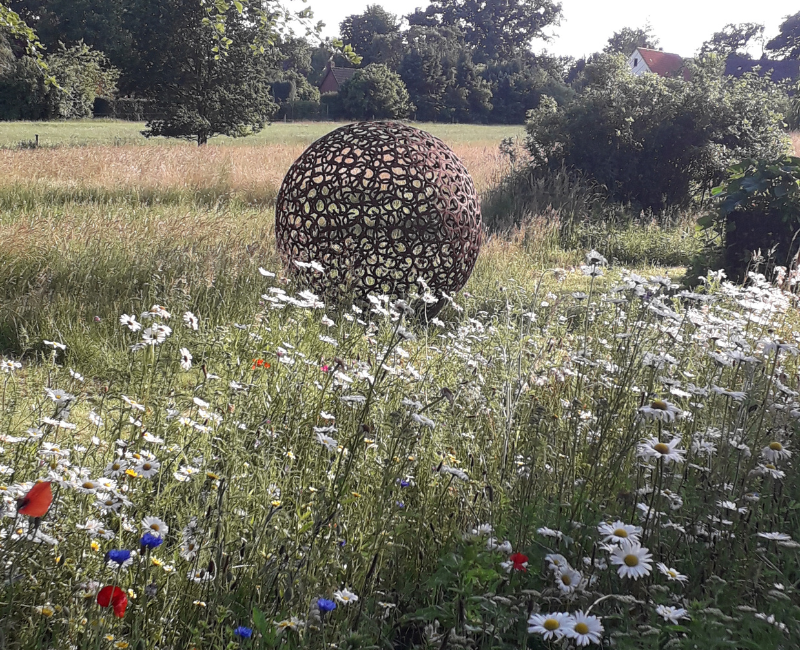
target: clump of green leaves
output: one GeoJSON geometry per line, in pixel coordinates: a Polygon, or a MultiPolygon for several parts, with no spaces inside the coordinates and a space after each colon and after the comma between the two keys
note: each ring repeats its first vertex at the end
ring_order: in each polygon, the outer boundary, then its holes
{"type": "Polygon", "coordinates": [[[789,265],[798,252],[797,236],[800,231],[800,158],[792,156],[783,156],[772,160],[747,159],[730,168],[728,180],[713,190],[713,194],[719,199],[719,212],[700,219],[700,225],[706,228],[716,227],[725,236],[725,269],[730,276],[743,277],[753,259],[753,251],[767,252],[775,265],[789,265]]]}

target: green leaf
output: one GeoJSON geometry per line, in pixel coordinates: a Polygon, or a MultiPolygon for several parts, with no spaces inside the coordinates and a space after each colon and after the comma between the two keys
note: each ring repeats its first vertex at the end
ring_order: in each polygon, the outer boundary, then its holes
{"type": "Polygon", "coordinates": [[[266,618],[262,612],[256,607],[254,607],[253,612],[253,622],[255,627],[262,635],[267,633],[269,626],[266,618]]]}

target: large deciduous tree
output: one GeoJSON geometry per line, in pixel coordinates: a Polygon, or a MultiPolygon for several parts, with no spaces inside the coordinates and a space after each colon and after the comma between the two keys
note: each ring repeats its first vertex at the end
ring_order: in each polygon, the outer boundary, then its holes
{"type": "Polygon", "coordinates": [[[651,26],[647,23],[644,27],[638,28],[625,27],[613,34],[609,39],[603,51],[610,54],[623,54],[628,57],[635,49],[640,47],[647,48],[658,48],[659,40],[655,35],[651,26]]]}
{"type": "Polygon", "coordinates": [[[561,4],[550,0],[432,0],[424,12],[419,11],[408,17],[410,23],[421,25],[439,24],[456,27],[463,31],[466,42],[475,49],[475,59],[481,62],[510,57],[527,50],[534,38],[546,38],[545,28],[559,23],[561,16],[561,4]]]}
{"type": "Polygon", "coordinates": [[[145,92],[155,100],[155,116],[148,121],[145,136],[164,136],[192,139],[202,146],[214,135],[243,136],[260,130],[277,108],[269,93],[269,76],[279,64],[280,56],[276,49],[264,47],[259,28],[260,14],[248,5],[231,8],[222,23],[198,0],[150,0],[153,12],[148,18],[149,27],[136,43],[142,53],[140,64],[146,71],[149,80],[145,92]]]}
{"type": "Polygon", "coordinates": [[[780,27],[778,34],[766,44],[766,48],[782,58],[793,59],[800,59],[800,11],[786,17],[780,27]]]}
{"type": "Polygon", "coordinates": [[[715,53],[725,57],[731,54],[745,55],[751,42],[763,41],[765,28],[763,24],[753,23],[741,23],[739,24],[728,24],[721,31],[714,33],[712,37],[703,43],[700,50],[700,54],[715,53]]]}
{"type": "Polygon", "coordinates": [[[379,5],[369,5],[363,13],[351,15],[344,19],[340,24],[340,35],[343,43],[351,45],[357,54],[362,57],[362,65],[383,62],[382,53],[387,44],[399,38],[399,24],[397,16],[388,12],[379,5]]]}

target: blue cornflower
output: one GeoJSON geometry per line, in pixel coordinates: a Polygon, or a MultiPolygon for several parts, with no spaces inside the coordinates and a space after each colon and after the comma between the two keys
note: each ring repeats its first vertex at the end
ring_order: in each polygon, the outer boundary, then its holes
{"type": "Polygon", "coordinates": [[[253,631],[252,629],[244,626],[238,626],[234,631],[234,635],[240,638],[251,638],[253,631]]]}
{"type": "Polygon", "coordinates": [[[401,480],[400,479],[399,484],[401,488],[405,488],[409,486],[410,484],[410,482],[406,480],[401,480]]]}
{"type": "Polygon", "coordinates": [[[117,564],[121,565],[129,561],[131,557],[131,551],[123,549],[115,549],[109,550],[106,554],[106,560],[117,563],[117,564]]]}
{"type": "Polygon", "coordinates": [[[147,532],[142,537],[140,541],[141,546],[145,548],[152,549],[157,547],[161,545],[164,540],[160,537],[147,532]]]}
{"type": "Polygon", "coordinates": [[[405,508],[405,504],[401,501],[396,501],[396,504],[399,509],[403,509],[405,508]]]}
{"type": "Polygon", "coordinates": [[[323,598],[319,598],[317,604],[320,611],[326,613],[332,611],[337,608],[336,602],[323,598]]]}

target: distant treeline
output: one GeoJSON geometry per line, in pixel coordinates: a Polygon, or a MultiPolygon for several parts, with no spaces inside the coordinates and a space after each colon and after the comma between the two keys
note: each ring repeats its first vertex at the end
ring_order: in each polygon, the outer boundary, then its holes
{"type": "MultiPolygon", "coordinates": [[[[513,0],[503,3],[474,3],[463,0],[432,0],[426,8],[401,18],[376,5],[342,20],[339,39],[299,36],[284,28],[288,20],[271,0],[203,2],[199,0],[11,0],[5,4],[34,29],[45,49],[44,59],[58,84],[50,84],[22,42],[0,31],[0,119],[70,118],[94,114],[147,120],[151,134],[196,138],[200,144],[216,133],[242,135],[260,128],[265,119],[374,118],[410,117],[426,121],[497,123],[523,123],[546,95],[561,105],[569,103],[586,84],[584,69],[601,54],[578,60],[530,51],[532,42],[561,20],[561,5],[551,0],[513,0]],[[339,92],[320,94],[319,86],[330,66],[359,69],[336,87],[339,92]]],[[[726,56],[743,52],[754,39],[764,38],[762,25],[730,25],[710,38],[700,52],[726,56]]],[[[629,55],[636,46],[657,47],[658,42],[649,26],[639,29],[623,28],[610,37],[603,53],[629,55]]],[[[768,43],[778,56],[795,57],[788,38],[777,37],[768,43]]]]}

